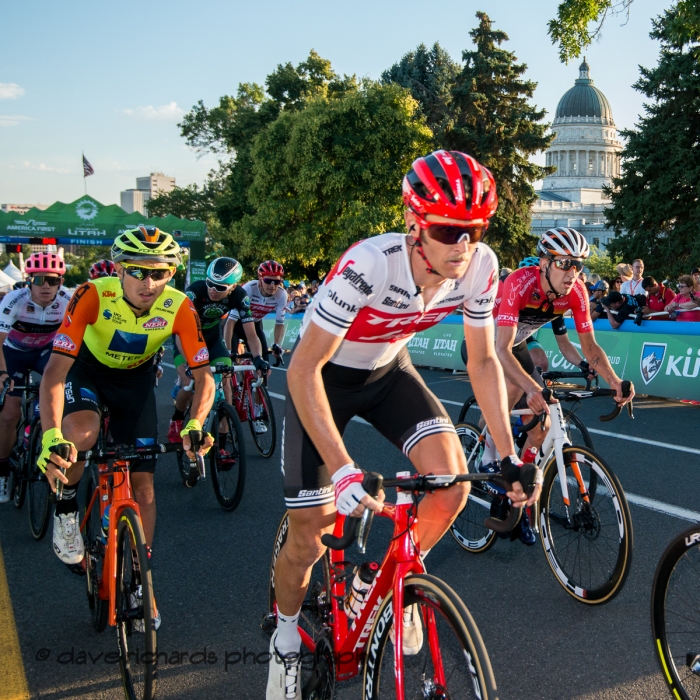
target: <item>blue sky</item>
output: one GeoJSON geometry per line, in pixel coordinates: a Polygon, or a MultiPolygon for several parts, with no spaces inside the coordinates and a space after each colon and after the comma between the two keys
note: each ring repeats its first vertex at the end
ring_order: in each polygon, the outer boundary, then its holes
{"type": "MultiPolygon", "coordinates": [[[[534,103],[548,110],[550,121],[560,97],[575,81],[579,61],[563,66],[546,33],[546,21],[555,15],[558,0],[492,0],[430,3],[411,0],[356,0],[350,3],[307,0],[242,3],[237,0],[87,2],[74,0],[58,3],[33,0],[4,0],[0,15],[4,28],[0,51],[0,203],[72,201],[83,193],[81,150],[97,172],[87,180],[88,192],[104,203],[118,203],[120,190],[135,187],[135,178],[157,170],[176,177],[179,185],[202,181],[215,162],[213,158],[197,158],[180,137],[176,122],[199,100],[212,107],[223,94],[234,94],[239,82],[260,82],[280,63],[303,61],[311,48],[331,61],[336,72],[378,78],[381,72],[422,42],[430,46],[437,40],[456,60],[471,43],[468,31],[476,25],[475,11],[484,10],[509,37],[506,47],[528,66],[527,78],[538,82],[534,103]]],[[[671,3],[648,0],[633,0],[629,22],[622,16],[607,20],[601,39],[586,51],[592,78],[609,99],[618,128],[633,126],[642,110],[642,96],[630,87],[638,79],[638,65],[654,66],[659,46],[648,37],[652,18],[671,3]]]]}

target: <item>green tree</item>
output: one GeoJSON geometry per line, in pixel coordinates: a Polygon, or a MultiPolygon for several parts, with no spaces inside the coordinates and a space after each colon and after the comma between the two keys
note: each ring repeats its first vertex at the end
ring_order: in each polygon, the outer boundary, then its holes
{"type": "Polygon", "coordinates": [[[401,180],[414,158],[429,149],[432,135],[419,112],[417,103],[406,90],[396,85],[383,85],[367,80],[350,89],[348,85],[340,92],[320,92],[307,99],[303,109],[282,111],[277,119],[257,136],[251,151],[253,181],[247,196],[256,213],[246,215],[231,227],[231,240],[237,244],[243,256],[257,259],[274,257],[287,266],[292,274],[318,279],[351,243],[370,235],[399,229],[402,225],[401,180]]]}
{"type": "Polygon", "coordinates": [[[547,148],[554,137],[547,133],[548,124],[540,123],[547,113],[529,104],[537,83],[521,79],[528,66],[516,63],[516,55],[500,47],[508,38],[504,32],[492,29],[492,22],[485,13],[478,12],[479,25],[469,33],[477,47],[463,52],[464,65],[453,87],[448,121],[440,129],[440,146],[469,153],[492,171],[498,187],[499,207],[490,225],[488,241],[495,249],[502,264],[512,265],[526,255],[532,254],[533,239],[530,233],[530,208],[536,197],[533,182],[554,171],[552,167],[541,167],[529,161],[530,156],[547,148]]]}
{"type": "Polygon", "coordinates": [[[606,211],[607,222],[618,234],[609,247],[612,254],[620,255],[625,259],[642,258],[649,273],[661,277],[686,273],[700,261],[700,207],[698,203],[700,194],[700,41],[697,34],[690,40],[680,42],[677,31],[681,3],[654,20],[651,36],[662,42],[659,62],[654,69],[640,68],[641,77],[634,87],[646,96],[645,111],[635,129],[621,131],[627,142],[622,154],[621,175],[607,191],[612,200],[612,207],[606,211]]]}
{"type": "Polygon", "coordinates": [[[381,79],[384,84],[395,83],[409,90],[419,105],[428,125],[439,140],[439,132],[446,120],[449,112],[452,88],[460,70],[460,65],[453,61],[447,52],[436,42],[430,50],[422,43],[413,51],[405,54],[401,60],[382,73],[381,79]]]}
{"type": "Polygon", "coordinates": [[[586,261],[586,267],[590,273],[598,274],[602,278],[606,277],[614,279],[618,274],[615,266],[620,262],[620,259],[612,256],[608,250],[601,250],[595,246],[591,246],[591,252],[589,257],[586,261]]]}

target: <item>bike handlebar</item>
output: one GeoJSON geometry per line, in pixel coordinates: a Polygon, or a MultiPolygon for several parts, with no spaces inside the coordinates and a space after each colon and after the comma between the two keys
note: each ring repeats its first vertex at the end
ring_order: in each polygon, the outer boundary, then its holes
{"type": "MultiPolygon", "coordinates": [[[[383,488],[397,488],[404,491],[423,492],[430,492],[440,489],[449,488],[457,483],[477,481],[487,481],[508,491],[513,487],[502,476],[489,474],[423,475],[418,474],[408,478],[384,479],[380,474],[369,472],[363,478],[363,487],[371,497],[376,497],[383,488]]],[[[321,543],[332,549],[339,550],[348,549],[357,538],[361,554],[365,550],[374,513],[367,507],[361,517],[348,516],[345,521],[342,536],[338,537],[331,534],[324,534],[321,538],[321,543]]],[[[513,530],[520,520],[522,508],[512,507],[504,521],[490,516],[484,520],[484,525],[490,529],[500,533],[507,533],[513,530]]]]}

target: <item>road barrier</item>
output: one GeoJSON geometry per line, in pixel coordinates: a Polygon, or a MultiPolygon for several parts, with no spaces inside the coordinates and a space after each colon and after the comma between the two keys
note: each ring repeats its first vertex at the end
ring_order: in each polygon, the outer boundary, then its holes
{"type": "MultiPolygon", "coordinates": [[[[596,340],[606,353],[618,376],[633,381],[638,393],[670,398],[700,401],[700,323],[682,323],[667,321],[646,321],[636,327],[630,318],[620,330],[613,330],[607,320],[599,319],[594,324],[596,340]]],[[[464,336],[461,316],[453,315],[436,325],[414,336],[407,346],[415,365],[451,369],[464,369],[461,354],[461,346],[464,336]]],[[[549,327],[543,327],[536,337],[547,353],[551,369],[571,369],[570,365],[559,352],[554,335],[549,327]]],[[[296,341],[303,315],[287,315],[283,347],[290,350],[296,341]]],[[[578,339],[572,319],[565,319],[572,342],[578,346],[578,339]]],[[[265,332],[271,345],[274,317],[264,319],[265,332]]]]}

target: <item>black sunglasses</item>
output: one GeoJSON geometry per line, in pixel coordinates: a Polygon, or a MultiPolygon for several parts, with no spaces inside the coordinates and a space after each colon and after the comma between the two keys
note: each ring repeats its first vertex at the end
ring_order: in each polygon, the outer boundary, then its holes
{"type": "Polygon", "coordinates": [[[62,277],[58,277],[42,275],[35,275],[30,278],[31,284],[41,287],[46,283],[52,287],[59,286],[62,282],[62,277]]]}
{"type": "Polygon", "coordinates": [[[282,285],[283,284],[283,280],[279,279],[263,278],[262,281],[266,284],[270,285],[271,284],[278,285],[282,285]]]}
{"type": "Polygon", "coordinates": [[[224,292],[229,291],[230,285],[226,285],[214,283],[207,279],[206,282],[207,287],[214,290],[218,292],[224,292]]]}
{"type": "Polygon", "coordinates": [[[584,264],[583,260],[569,259],[563,259],[555,258],[553,262],[556,268],[563,271],[567,271],[574,267],[576,268],[577,272],[581,272],[583,270],[584,264]]]}
{"type": "Polygon", "coordinates": [[[160,281],[166,278],[171,273],[171,268],[162,268],[154,269],[122,264],[126,274],[142,282],[150,276],[153,281],[160,281]]]}
{"type": "Polygon", "coordinates": [[[476,243],[483,240],[488,226],[482,224],[465,227],[456,225],[455,226],[436,224],[432,224],[425,229],[427,235],[432,239],[444,245],[455,245],[464,241],[468,243],[476,243]]]}

